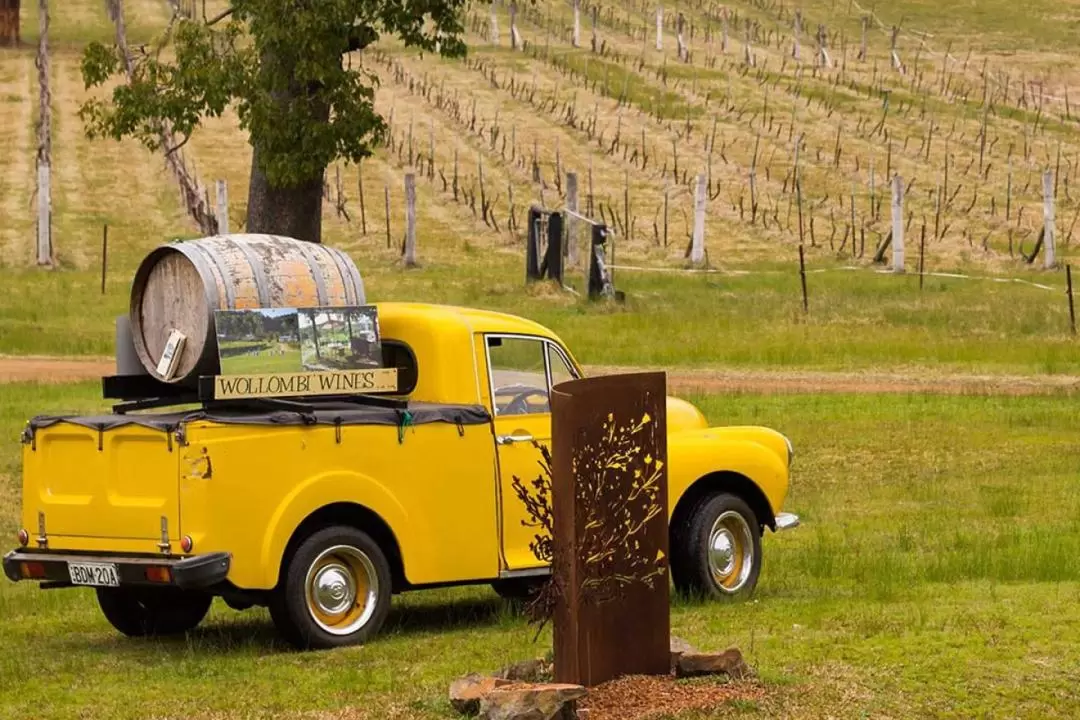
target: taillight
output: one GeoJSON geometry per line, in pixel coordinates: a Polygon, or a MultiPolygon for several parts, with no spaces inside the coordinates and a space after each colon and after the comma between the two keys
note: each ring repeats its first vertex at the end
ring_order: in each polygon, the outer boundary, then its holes
{"type": "Polygon", "coordinates": [[[45,567],[42,563],[36,562],[22,562],[20,565],[20,570],[24,579],[42,579],[46,577],[45,567]]]}
{"type": "Polygon", "coordinates": [[[20,529],[17,534],[18,541],[22,547],[28,546],[30,537],[28,531],[25,529],[20,529]]]}
{"type": "Polygon", "coordinates": [[[192,552],[193,546],[193,540],[190,535],[185,535],[181,540],[180,544],[183,552],[188,553],[192,552]]]}
{"type": "Polygon", "coordinates": [[[166,566],[147,566],[145,572],[145,576],[148,581],[158,583],[171,583],[171,570],[166,566]]]}

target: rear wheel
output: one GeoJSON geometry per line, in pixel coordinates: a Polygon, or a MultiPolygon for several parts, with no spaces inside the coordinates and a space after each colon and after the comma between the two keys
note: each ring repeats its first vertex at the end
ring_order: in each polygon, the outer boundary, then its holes
{"type": "Polygon", "coordinates": [[[527,602],[532,600],[539,594],[548,578],[544,576],[537,577],[509,578],[497,580],[491,583],[493,589],[502,599],[518,602],[527,602]]]}
{"type": "Polygon", "coordinates": [[[761,540],[761,526],[754,512],[744,500],[732,494],[723,493],[704,498],[691,513],[685,527],[676,529],[674,534],[672,572],[675,586],[680,592],[717,598],[746,598],[754,592],[760,573],[762,557],[761,540]]]}
{"type": "Polygon", "coordinates": [[[212,595],[168,587],[124,587],[120,588],[95,588],[99,605],[107,620],[120,632],[131,637],[160,636],[182,634],[195,628],[205,617],[212,602],[212,595]]]}
{"type": "Polygon", "coordinates": [[[378,545],[364,532],[348,526],[333,526],[315,532],[302,542],[291,555],[270,605],[271,616],[279,632],[292,644],[301,648],[321,649],[362,643],[376,634],[385,620],[391,601],[391,574],[388,561],[378,545]]]}

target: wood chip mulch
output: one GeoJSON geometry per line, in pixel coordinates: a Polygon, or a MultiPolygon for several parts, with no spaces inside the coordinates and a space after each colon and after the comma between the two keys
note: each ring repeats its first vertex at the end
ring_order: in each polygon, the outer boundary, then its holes
{"type": "Polygon", "coordinates": [[[692,710],[706,710],[720,706],[734,700],[755,700],[765,696],[763,686],[753,681],[725,682],[707,678],[688,680],[678,680],[672,676],[628,676],[591,688],[587,696],[578,702],[578,707],[588,711],[588,720],[645,720],[659,716],[666,716],[692,710]]]}

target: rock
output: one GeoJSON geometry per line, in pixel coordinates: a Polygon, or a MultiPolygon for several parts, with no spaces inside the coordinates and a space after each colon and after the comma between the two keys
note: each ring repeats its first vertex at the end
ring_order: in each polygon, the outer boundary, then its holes
{"type": "Polygon", "coordinates": [[[675,672],[677,677],[688,677],[725,674],[732,678],[737,679],[749,676],[752,672],[745,662],[741,653],[737,648],[731,648],[720,653],[682,653],[675,662],[675,672]]]}
{"type": "Polygon", "coordinates": [[[673,654],[696,653],[696,649],[686,641],[676,636],[670,636],[670,649],[673,654]]]}
{"type": "Polygon", "coordinates": [[[482,698],[497,688],[511,683],[505,679],[475,674],[471,674],[452,681],[449,690],[449,701],[456,711],[465,715],[476,715],[479,711],[482,698]]]}
{"type": "Polygon", "coordinates": [[[502,669],[495,675],[497,677],[516,682],[525,682],[530,683],[547,682],[552,679],[553,671],[553,662],[545,658],[519,662],[502,669]]]}
{"type": "Polygon", "coordinates": [[[684,640],[676,636],[670,636],[670,650],[672,658],[672,663],[676,662],[679,656],[686,653],[697,653],[696,649],[684,640]]]}
{"type": "Polygon", "coordinates": [[[585,696],[587,692],[583,686],[566,684],[516,684],[496,688],[481,699],[479,711],[481,720],[573,720],[576,716],[576,701],[585,696]]]}
{"type": "Polygon", "coordinates": [[[576,720],[588,720],[589,716],[589,709],[576,709],[576,720]]]}

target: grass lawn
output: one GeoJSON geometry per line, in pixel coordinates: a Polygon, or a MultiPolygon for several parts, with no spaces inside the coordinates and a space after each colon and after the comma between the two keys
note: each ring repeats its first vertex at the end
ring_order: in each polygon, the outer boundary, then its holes
{"type": "MultiPolygon", "coordinates": [[[[602,365],[721,366],[752,368],[876,369],[924,368],[931,372],[949,371],[1029,374],[1080,373],[1080,355],[1070,334],[1063,273],[1030,274],[1031,279],[1053,288],[1053,292],[1026,284],[929,276],[920,292],[918,277],[845,270],[837,261],[816,261],[808,278],[809,316],[802,313],[797,263],[759,263],[743,268],[755,274],[678,275],[673,273],[616,271],[616,286],[628,294],[626,306],[592,303],[543,283],[526,289],[519,271],[524,261],[520,252],[501,252],[434,261],[417,270],[403,271],[392,257],[366,247],[351,252],[365,279],[369,302],[397,300],[456,303],[509,312],[535,319],[561,334],[581,363],[602,365]]],[[[127,311],[128,284],[117,275],[103,299],[93,274],[71,271],[44,273],[27,270],[2,273],[10,291],[0,296],[0,354],[113,354],[114,318],[127,311]]],[[[567,280],[581,284],[579,273],[567,280]]]]}
{"type": "Polygon", "coordinates": [[[243,355],[225,358],[222,363],[222,374],[275,373],[302,372],[300,348],[286,350],[282,355],[267,355],[264,350],[260,356],[250,355],[243,355]]]}
{"type": "MultiPolygon", "coordinates": [[[[740,605],[676,603],[672,632],[705,649],[739,645],[767,685],[766,699],[680,716],[678,720],[729,717],[1075,717],[1079,714],[1080,606],[1080,493],[1074,400],[1054,397],[1013,398],[961,396],[789,396],[729,395],[696,398],[713,423],[762,423],[789,433],[796,447],[796,472],[790,506],[805,522],[796,532],[765,538],[766,564],[756,600],[740,605]]],[[[289,652],[275,637],[265,611],[232,612],[218,602],[204,626],[185,640],[142,643],[121,638],[105,623],[87,590],[39,591],[31,585],[0,583],[0,676],[21,680],[0,685],[0,717],[140,718],[155,715],[226,718],[269,715],[348,718],[451,718],[444,696],[449,679],[465,672],[491,670],[507,662],[544,653],[549,633],[532,645],[533,629],[507,610],[486,587],[435,591],[399,597],[384,636],[364,647],[321,653],[289,652]]],[[[14,438],[26,417],[38,412],[83,411],[101,407],[93,383],[74,386],[0,386],[0,436],[14,438]]],[[[0,533],[10,538],[15,527],[19,445],[9,441],[0,452],[0,533]]]]}

